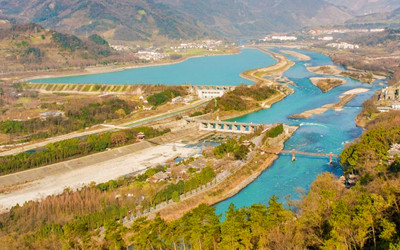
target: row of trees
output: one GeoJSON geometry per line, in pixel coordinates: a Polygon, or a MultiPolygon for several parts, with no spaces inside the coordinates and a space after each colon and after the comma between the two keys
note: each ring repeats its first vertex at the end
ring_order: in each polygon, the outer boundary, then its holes
{"type": "Polygon", "coordinates": [[[179,197],[183,194],[189,192],[198,188],[201,186],[206,184],[212,181],[216,174],[213,168],[210,167],[206,167],[199,172],[200,173],[195,173],[190,179],[186,181],[182,181],[182,180],[175,184],[174,183],[169,185],[164,189],[157,193],[154,197],[152,201],[143,201],[144,208],[149,208],[150,205],[154,206],[161,203],[165,201],[174,200],[175,202],[179,201],[179,197]]]}
{"type": "Polygon", "coordinates": [[[72,103],[64,108],[65,113],[65,117],[49,117],[44,120],[37,118],[24,121],[6,121],[0,122],[0,132],[14,136],[29,136],[30,140],[49,137],[60,134],[64,134],[91,126],[95,124],[103,123],[105,121],[120,118],[132,112],[136,104],[119,99],[113,98],[106,101],[83,104],[77,103],[72,103]]]}
{"type": "Polygon", "coordinates": [[[127,130],[97,134],[82,138],[75,138],[47,144],[43,150],[40,150],[33,153],[27,152],[20,153],[16,155],[0,156],[0,175],[2,175],[19,171],[60,162],[69,159],[79,157],[98,152],[106,151],[106,149],[125,145],[132,143],[136,141],[136,137],[139,132],[144,132],[148,139],[150,138],[161,135],[170,131],[169,129],[161,130],[156,130],[152,128],[144,127],[140,127],[127,130]]]}

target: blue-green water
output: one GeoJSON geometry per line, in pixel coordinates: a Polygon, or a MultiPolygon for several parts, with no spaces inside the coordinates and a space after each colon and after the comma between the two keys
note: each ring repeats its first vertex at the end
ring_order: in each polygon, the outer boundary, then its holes
{"type": "Polygon", "coordinates": [[[171,85],[190,84],[197,85],[201,84],[226,85],[237,85],[241,83],[249,84],[253,83],[238,76],[245,70],[262,67],[274,64],[277,61],[268,54],[255,49],[243,49],[241,54],[222,56],[215,56],[192,58],[180,63],[168,65],[128,69],[121,71],[108,73],[85,75],[65,77],[51,78],[33,80],[30,82],[39,83],[87,83],[110,84],[138,84],[142,83],[151,84],[160,84],[171,85]]]}
{"type": "MultiPolygon", "coordinates": [[[[294,87],[295,93],[276,104],[272,108],[253,113],[233,120],[240,122],[269,123],[281,122],[299,126],[299,130],[285,143],[285,150],[295,149],[300,151],[340,153],[345,143],[353,140],[361,134],[362,130],[356,127],[354,119],[359,112],[362,103],[373,95],[374,91],[382,87],[376,84],[372,86],[347,78],[348,83],[338,87],[327,93],[323,93],[309,81],[309,78],[316,75],[306,70],[305,63],[314,66],[332,64],[330,58],[322,54],[298,50],[297,51],[308,55],[313,59],[307,62],[300,61],[291,56],[286,55],[297,64],[284,74],[298,85],[294,87]],[[339,111],[330,110],[323,114],[314,116],[305,120],[298,120],[288,119],[290,115],[316,108],[328,103],[338,102],[343,92],[358,87],[368,88],[370,91],[359,95],[345,106],[343,110],[339,111]]],[[[244,49],[241,54],[236,55],[194,58],[178,64],[163,66],[140,68],[111,73],[37,80],[34,82],[67,83],[105,83],[113,84],[144,83],[183,84],[187,83],[198,84],[232,85],[249,82],[243,79],[239,75],[242,71],[254,68],[262,67],[273,64],[275,60],[267,54],[254,49],[244,49]]],[[[296,162],[291,162],[291,156],[282,155],[278,158],[271,167],[266,170],[252,183],[235,196],[216,205],[216,211],[221,214],[226,210],[230,203],[234,203],[237,207],[248,206],[255,203],[261,203],[266,204],[272,195],[277,195],[282,202],[289,194],[293,200],[299,198],[296,188],[308,189],[319,173],[330,172],[341,175],[343,170],[337,165],[328,165],[328,159],[298,156],[296,162]]],[[[278,48],[273,51],[279,52],[278,48]]]]}
{"type": "MultiPolygon", "coordinates": [[[[373,95],[374,91],[382,87],[376,84],[372,86],[347,78],[348,83],[335,88],[328,93],[324,93],[310,82],[309,78],[316,75],[307,71],[305,67],[307,63],[314,66],[332,64],[330,58],[321,54],[296,50],[309,56],[313,59],[308,62],[302,62],[288,55],[291,60],[295,61],[296,65],[284,74],[298,85],[294,87],[295,93],[276,104],[270,109],[259,111],[233,120],[240,122],[269,123],[282,122],[300,126],[293,136],[285,143],[285,150],[294,149],[309,152],[333,152],[339,154],[343,148],[345,143],[353,140],[362,134],[362,130],[356,127],[354,119],[360,111],[362,103],[373,95]],[[346,91],[358,87],[367,88],[371,91],[359,95],[345,106],[343,110],[339,111],[330,110],[323,114],[313,116],[309,119],[301,120],[288,119],[288,116],[319,107],[325,104],[339,101],[341,94],[346,91]]],[[[292,163],[290,155],[283,155],[278,158],[271,167],[266,170],[252,183],[236,195],[215,205],[217,213],[222,214],[232,202],[238,207],[249,206],[255,203],[267,204],[272,195],[279,197],[280,201],[285,202],[285,197],[290,196],[291,199],[299,199],[300,195],[296,189],[300,188],[307,191],[318,175],[324,172],[331,172],[339,176],[343,173],[341,168],[338,164],[328,165],[328,159],[305,156],[296,156],[296,161],[292,163]]]]}

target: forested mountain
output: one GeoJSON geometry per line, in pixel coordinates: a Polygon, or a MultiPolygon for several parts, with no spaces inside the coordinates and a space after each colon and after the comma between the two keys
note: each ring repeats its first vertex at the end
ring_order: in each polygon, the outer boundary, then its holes
{"type": "Polygon", "coordinates": [[[31,70],[39,70],[57,68],[67,66],[83,66],[99,62],[103,62],[111,59],[114,53],[107,41],[95,34],[86,39],[82,39],[75,36],[57,32],[49,29],[45,29],[36,24],[23,24],[11,25],[6,25],[0,26],[0,62],[2,72],[13,72],[31,70]]]}
{"type": "Polygon", "coordinates": [[[307,26],[335,23],[339,24],[352,17],[350,14],[340,8],[321,0],[204,0],[200,1],[192,0],[95,0],[0,0],[0,14],[10,18],[14,18],[18,21],[39,23],[45,27],[55,29],[59,31],[81,35],[96,33],[101,35],[107,39],[120,40],[131,40],[172,39],[189,38],[194,39],[214,34],[232,37],[262,35],[270,31],[285,31],[294,30],[307,26]]]}

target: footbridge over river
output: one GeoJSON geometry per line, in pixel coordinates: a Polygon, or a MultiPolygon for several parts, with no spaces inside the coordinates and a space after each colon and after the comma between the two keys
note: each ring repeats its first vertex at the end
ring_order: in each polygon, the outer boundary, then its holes
{"type": "Polygon", "coordinates": [[[252,133],[259,128],[266,129],[270,129],[280,124],[266,124],[244,123],[234,122],[215,120],[204,120],[187,117],[184,118],[187,122],[192,123],[198,123],[199,125],[199,129],[203,131],[213,131],[218,132],[233,133],[250,134],[252,133]]]}
{"type": "Polygon", "coordinates": [[[265,152],[275,154],[291,154],[292,156],[292,161],[295,161],[296,159],[296,155],[314,156],[317,157],[324,157],[328,158],[329,156],[329,161],[330,165],[333,161],[333,158],[338,158],[341,156],[337,154],[333,154],[332,152],[328,153],[309,152],[304,152],[293,149],[294,150],[283,150],[278,152],[271,150],[262,150],[265,152]]]}

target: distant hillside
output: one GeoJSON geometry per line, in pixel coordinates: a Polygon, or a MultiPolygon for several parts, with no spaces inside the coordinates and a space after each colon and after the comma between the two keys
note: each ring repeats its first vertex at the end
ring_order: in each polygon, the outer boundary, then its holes
{"type": "Polygon", "coordinates": [[[400,7],[400,1],[398,0],[328,0],[326,1],[336,5],[345,7],[356,15],[365,15],[377,13],[381,13],[390,12],[400,7]]]}
{"type": "Polygon", "coordinates": [[[389,26],[394,27],[400,26],[400,8],[397,9],[391,12],[367,15],[358,17],[351,19],[346,22],[347,25],[371,26],[371,27],[375,26],[380,27],[385,27],[389,26]]]}
{"type": "Polygon", "coordinates": [[[21,21],[38,23],[46,27],[60,31],[84,36],[96,33],[110,40],[134,40],[151,41],[163,39],[196,39],[216,34],[228,37],[245,37],[265,34],[272,31],[290,31],[299,29],[306,26],[329,24],[340,24],[353,17],[340,8],[322,0],[203,0],[67,0],[0,0],[0,14],[21,21]]]}
{"type": "Polygon", "coordinates": [[[107,42],[98,35],[92,35],[87,39],[83,40],[73,35],[69,35],[42,28],[41,26],[34,24],[22,24],[10,27],[0,28],[0,64],[1,72],[11,72],[25,70],[39,70],[73,66],[84,66],[107,60],[115,53],[110,48],[107,42]]]}
{"type": "Polygon", "coordinates": [[[52,28],[59,31],[81,35],[100,33],[108,39],[127,40],[150,40],[158,38],[178,39],[183,38],[199,38],[205,35],[204,29],[195,21],[184,14],[177,11],[167,5],[150,0],[43,0],[15,0],[11,1],[0,1],[0,9],[2,14],[22,21],[38,23],[46,27],[52,28]]]}
{"type": "Polygon", "coordinates": [[[339,24],[352,17],[352,16],[339,8],[320,0],[267,0],[263,1],[255,0],[238,0],[234,1],[228,0],[160,0],[165,3],[169,3],[176,7],[179,11],[184,11],[203,23],[208,27],[218,33],[225,36],[246,36],[261,35],[272,31],[277,32],[297,30],[305,26],[310,26],[328,24],[332,23],[339,24]]]}

